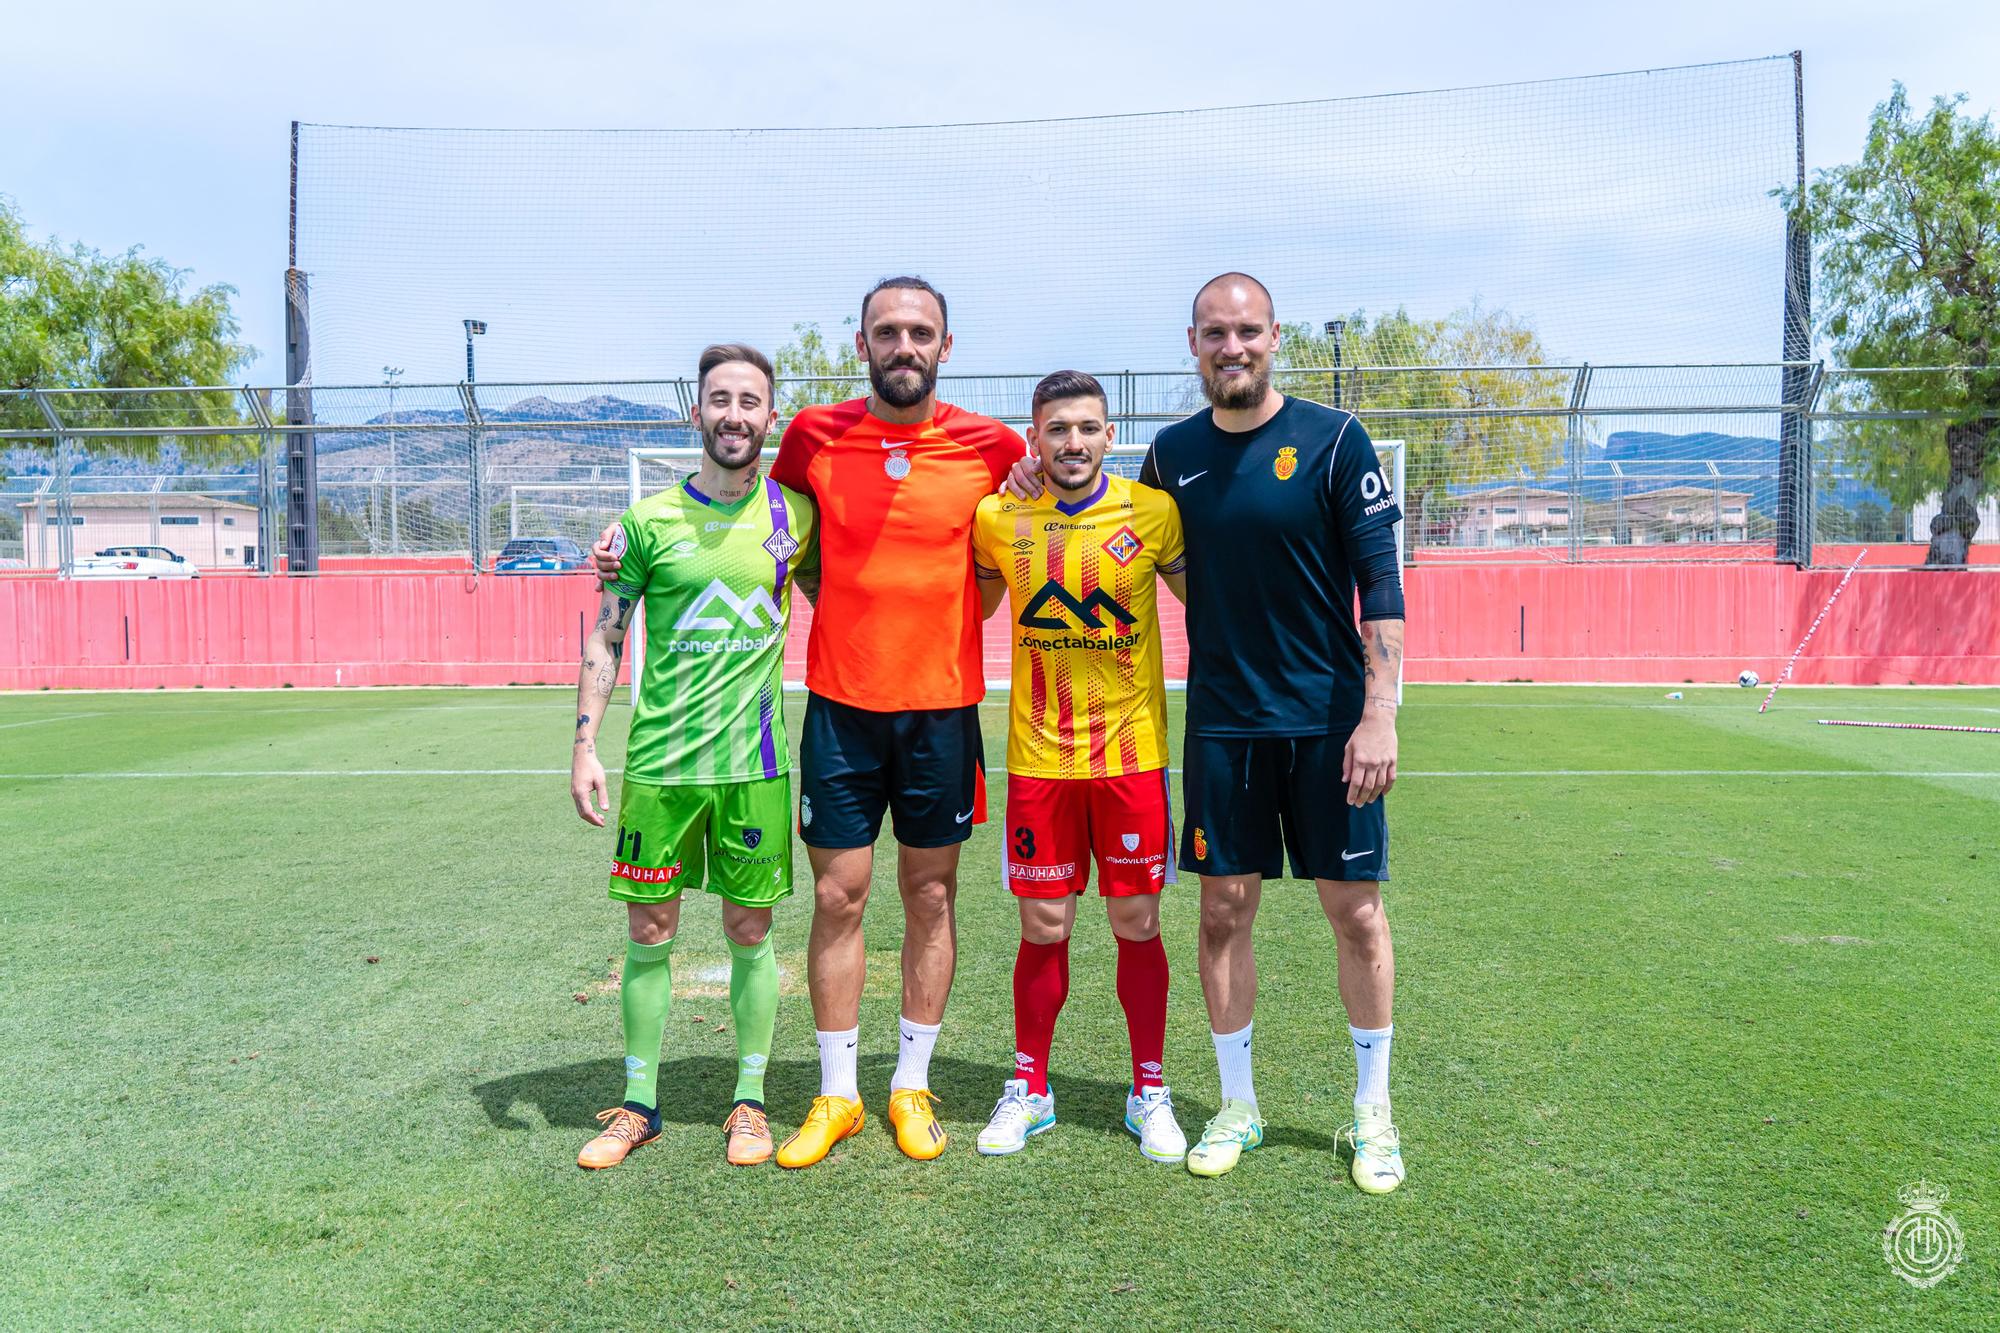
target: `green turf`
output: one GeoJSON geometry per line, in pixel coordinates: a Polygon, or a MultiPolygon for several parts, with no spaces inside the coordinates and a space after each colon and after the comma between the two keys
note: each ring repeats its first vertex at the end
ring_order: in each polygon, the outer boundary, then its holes
{"type": "MultiPolygon", "coordinates": [[[[0,699],[0,1326],[884,1327],[1995,1327],[2000,1300],[2000,736],[1819,729],[1816,716],[2000,723],[2000,691],[1788,691],[1768,717],[1735,690],[1429,687],[1410,690],[1393,818],[1398,991],[1394,1091],[1410,1174],[1400,1194],[1366,1199],[1346,1182],[1332,1148],[1354,1080],[1326,928],[1309,888],[1273,885],[1259,927],[1258,1085],[1271,1135],[1232,1177],[1211,1183],[1143,1161],[1120,1125],[1126,1056],[1102,911],[1086,904],[1054,1062],[1062,1125],[1015,1159],[979,1159],[970,1146],[1010,1065],[1014,920],[991,827],[969,844],[960,897],[960,969],[934,1072],[954,1147],[932,1165],[901,1159],[879,1121],[812,1172],[726,1168],[717,1129],[734,1074],[718,908],[705,899],[683,917],[662,1087],[667,1134],[616,1172],[581,1173],[573,1155],[620,1090],[616,994],[623,914],[603,897],[607,843],[572,814],[562,774],[361,776],[357,769],[553,770],[567,762],[571,702],[561,691],[36,695],[0,699]],[[1928,1292],[1893,1277],[1879,1249],[1900,1186],[1921,1176],[1948,1185],[1968,1250],[1959,1272],[1928,1292]],[[1605,769],[1728,771],[1607,777],[1605,769]],[[1743,769],[1853,775],[1744,777],[1743,769]]],[[[1167,1062],[1190,1131],[1215,1109],[1215,1070],[1194,970],[1195,891],[1172,889],[1163,915],[1175,976],[1167,1062]]],[[[775,930],[786,983],[768,1092],[777,1130],[788,1133],[817,1084],[803,963],[810,893],[781,907],[775,930]]],[[[893,1041],[897,902],[877,874],[861,1082],[872,1113],[883,1109],[893,1041]]],[[[999,758],[1003,712],[987,711],[989,745],[999,758]]]]}

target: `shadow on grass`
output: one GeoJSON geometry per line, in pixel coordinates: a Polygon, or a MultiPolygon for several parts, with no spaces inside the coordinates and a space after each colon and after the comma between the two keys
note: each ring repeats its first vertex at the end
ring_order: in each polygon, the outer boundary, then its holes
{"type": "MultiPolygon", "coordinates": [[[[577,1130],[596,1130],[595,1114],[619,1103],[623,1084],[622,1059],[609,1057],[502,1076],[476,1084],[470,1090],[495,1128],[528,1131],[537,1126],[523,1111],[531,1107],[549,1126],[577,1130]]],[[[735,1087],[736,1060],[725,1056],[689,1056],[663,1064],[660,1077],[661,1116],[668,1124],[721,1125],[735,1087]]],[[[940,1101],[940,1120],[969,1134],[983,1126],[1010,1068],[938,1056],[931,1061],[932,1085],[940,1101]]],[[[1051,1079],[1063,1124],[1125,1137],[1123,1121],[1127,1081],[1074,1078],[1057,1073],[1051,1079]]],[[[820,1088],[817,1060],[773,1060],[766,1072],[765,1101],[782,1133],[797,1123],[820,1088]]],[[[861,1057],[859,1082],[871,1117],[886,1111],[886,1088],[895,1060],[887,1053],[861,1057]]],[[[1330,1135],[1276,1123],[1267,1129],[1267,1143],[1332,1152],[1336,1144],[1330,1135]]],[[[1181,1124],[1192,1140],[1216,1109],[1213,1104],[1175,1097],[1181,1124]]]]}

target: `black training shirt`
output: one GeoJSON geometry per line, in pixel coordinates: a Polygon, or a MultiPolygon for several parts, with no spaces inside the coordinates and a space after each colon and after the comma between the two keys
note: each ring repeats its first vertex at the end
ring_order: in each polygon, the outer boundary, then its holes
{"type": "Polygon", "coordinates": [[[1289,396],[1273,419],[1247,433],[1220,430],[1210,408],[1160,431],[1142,467],[1140,481],[1170,493],[1179,508],[1186,537],[1190,660],[1186,718],[1189,734],[1210,736],[1302,736],[1346,733],[1361,719],[1364,684],[1362,648],[1354,617],[1356,537],[1402,517],[1370,438],[1353,415],[1289,396]]]}

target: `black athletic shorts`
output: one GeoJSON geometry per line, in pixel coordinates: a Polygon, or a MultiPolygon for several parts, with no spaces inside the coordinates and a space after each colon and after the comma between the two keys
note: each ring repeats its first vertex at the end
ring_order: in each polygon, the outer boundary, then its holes
{"type": "Polygon", "coordinates": [[[1346,804],[1347,784],[1340,779],[1347,735],[1263,738],[1206,737],[1189,734],[1184,740],[1184,818],[1179,863],[1181,870],[1212,876],[1256,874],[1268,879],[1280,878],[1288,854],[1294,878],[1377,881],[1388,880],[1388,836],[1384,798],[1358,808],[1346,804]]]}
{"type": "Polygon", "coordinates": [[[913,848],[943,847],[966,841],[974,825],[986,821],[983,749],[977,705],[949,709],[872,712],[809,693],[801,742],[800,837],[809,846],[832,849],[872,846],[878,838],[885,809],[890,812],[896,841],[913,848]]]}

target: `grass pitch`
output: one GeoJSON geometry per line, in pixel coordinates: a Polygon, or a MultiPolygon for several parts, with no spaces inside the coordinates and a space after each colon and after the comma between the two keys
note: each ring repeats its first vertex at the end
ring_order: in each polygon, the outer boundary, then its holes
{"type": "MultiPolygon", "coordinates": [[[[1120,1125],[1126,1060],[1109,933],[1094,899],[1081,914],[1054,1065],[1062,1125],[1014,1159],[979,1159],[971,1145],[1010,1066],[1015,911],[999,884],[996,825],[970,843],[961,876],[959,974],[934,1070],[954,1147],[932,1165],[903,1160],[880,1120],[893,1051],[899,909],[879,857],[862,1025],[867,1132],[807,1173],[725,1167],[719,1132],[734,1066],[718,908],[704,898],[683,916],[662,1082],[666,1135],[615,1172],[583,1173],[573,1163],[595,1112],[621,1096],[616,981],[623,913],[603,896],[607,840],[575,819],[565,789],[571,706],[565,691],[62,695],[0,697],[0,1326],[980,1327],[1145,1324],[1167,1327],[1994,1327],[2000,1313],[2000,737],[1816,728],[1817,716],[1994,724],[2000,691],[1787,691],[1763,718],[1754,691],[1419,686],[1404,709],[1389,900],[1400,978],[1393,1091],[1411,1174],[1396,1196],[1361,1197],[1332,1151],[1355,1075],[1334,986],[1332,941],[1308,886],[1270,885],[1259,925],[1258,1085],[1271,1136],[1230,1178],[1210,1183],[1144,1161],[1120,1125]],[[1880,1246],[1903,1183],[1948,1184],[1967,1255],[1954,1276],[1920,1291],[1890,1273],[1880,1246]]],[[[1191,1136],[1215,1107],[1215,1069],[1194,969],[1195,889],[1171,888],[1163,917],[1174,974],[1167,1070],[1191,1136]]],[[[817,1084],[802,958],[811,899],[800,855],[800,888],[774,926],[786,986],[768,1092],[776,1131],[790,1132],[817,1084]]],[[[1001,760],[1004,711],[987,711],[989,754],[1001,760]]]]}

